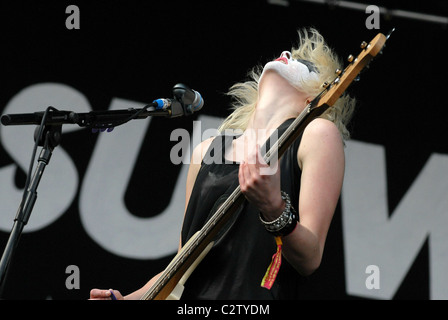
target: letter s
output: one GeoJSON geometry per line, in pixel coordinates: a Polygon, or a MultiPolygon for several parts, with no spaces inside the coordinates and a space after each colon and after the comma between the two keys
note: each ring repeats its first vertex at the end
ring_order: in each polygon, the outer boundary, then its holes
{"type": "MultiPolygon", "coordinates": [[[[55,148],[50,162],[47,166],[38,188],[38,198],[33,209],[29,222],[23,232],[36,231],[50,224],[63,214],[71,204],[76,195],[78,183],[78,174],[75,166],[68,154],[60,146],[55,148]]],[[[34,143],[34,135],[35,125],[17,126],[0,127],[0,135],[3,148],[15,162],[0,168],[0,183],[2,187],[0,194],[0,202],[2,206],[0,213],[0,230],[10,232],[14,218],[20,203],[23,191],[15,186],[14,180],[17,170],[21,169],[27,174],[34,143]]],[[[84,95],[72,88],[62,84],[54,83],[42,83],[30,86],[22,90],[11,99],[3,111],[4,114],[11,113],[31,113],[45,110],[49,105],[59,109],[69,108],[76,112],[83,112],[90,111],[90,106],[84,95]]],[[[63,126],[63,134],[78,128],[71,126],[63,126]]],[[[39,148],[35,160],[39,155],[39,148]]]]}
{"type": "MultiPolygon", "coordinates": [[[[144,218],[138,217],[129,212],[124,201],[124,196],[146,132],[151,120],[149,119],[136,121],[129,125],[118,127],[110,134],[101,134],[98,139],[80,191],[80,200],[79,204],[81,221],[86,231],[92,239],[108,251],[120,256],[135,259],[159,259],[176,252],[178,246],[185,205],[185,185],[189,166],[183,163],[169,204],[164,211],[155,216],[144,218]]],[[[140,108],[145,104],[122,99],[114,98],[111,103],[110,110],[129,108],[140,108]]],[[[208,117],[200,118],[204,120],[202,127],[212,126],[216,128],[219,123],[217,118],[208,117]]],[[[185,154],[190,155],[189,147],[185,154]]],[[[193,130],[193,136],[199,134],[193,130]]]]}

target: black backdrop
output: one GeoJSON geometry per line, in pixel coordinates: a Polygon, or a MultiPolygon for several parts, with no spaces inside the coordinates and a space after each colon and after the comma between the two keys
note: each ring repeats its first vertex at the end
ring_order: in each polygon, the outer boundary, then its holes
{"type": "MultiPolygon", "coordinates": [[[[359,102],[351,128],[353,139],[385,146],[387,160],[388,204],[391,213],[411,185],[432,152],[447,154],[446,131],[447,105],[444,99],[445,91],[447,29],[439,25],[406,19],[380,17],[380,30],[368,30],[364,24],[368,15],[363,12],[293,1],[289,6],[272,5],[264,1],[121,1],[33,2],[1,3],[1,80],[0,111],[23,89],[39,83],[63,83],[84,94],[93,110],[107,110],[115,97],[144,103],[160,97],[170,97],[173,84],[184,82],[200,92],[207,102],[199,114],[224,118],[228,113],[228,99],[224,94],[232,84],[245,79],[247,71],[256,64],[264,63],[296,43],[298,27],[315,26],[342,57],[359,53],[359,42],[370,40],[378,32],[386,33],[393,27],[397,28],[383,54],[350,90],[359,102]],[[80,11],[80,30],[69,30],[64,23],[69,15],[64,12],[69,4],[76,4],[80,11]]],[[[126,294],[137,288],[169,262],[172,255],[156,259],[126,258],[107,251],[91,239],[79,221],[79,187],[74,200],[58,219],[41,229],[23,234],[8,276],[3,299],[86,299],[92,287],[117,288],[126,294]],[[66,286],[68,265],[77,265],[80,271],[80,288],[69,290],[66,286]]],[[[173,143],[168,136],[176,127],[190,130],[199,113],[192,117],[172,119],[154,118],[144,137],[144,141],[126,191],[125,201],[130,212],[139,217],[155,216],[168,205],[180,168],[170,163],[169,154],[173,143]]],[[[339,205],[329,234],[323,265],[310,279],[303,292],[303,299],[346,299],[359,298],[346,292],[341,211],[339,205]]],[[[429,249],[426,241],[393,299],[429,299],[429,249]]],[[[82,182],[98,137],[87,130],[78,130],[64,134],[61,146],[74,161],[79,178],[82,182]]],[[[24,168],[17,167],[13,182],[0,180],[0,193],[14,185],[19,188],[25,183],[24,168]]],[[[0,145],[0,167],[16,163],[14,158],[0,145]]],[[[1,212],[2,225],[12,225],[15,212],[1,212]]],[[[5,230],[0,233],[1,248],[5,247],[9,232],[5,230]]],[[[35,105],[35,111],[43,111],[47,105],[35,105]]],[[[120,155],[120,145],[116,145],[116,157],[120,155]]],[[[446,8],[441,7],[439,13],[447,15],[446,8]]]]}

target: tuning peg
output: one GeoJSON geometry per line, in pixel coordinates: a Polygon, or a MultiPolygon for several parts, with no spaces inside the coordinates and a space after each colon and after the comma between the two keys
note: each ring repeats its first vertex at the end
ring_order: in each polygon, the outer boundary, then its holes
{"type": "Polygon", "coordinates": [[[350,64],[354,59],[354,56],[350,54],[347,59],[347,60],[350,64]]]}
{"type": "Polygon", "coordinates": [[[342,70],[340,69],[336,69],[335,74],[339,76],[342,74],[342,70]]]}
{"type": "Polygon", "coordinates": [[[328,88],[330,84],[326,81],[322,84],[322,87],[326,89],[327,88],[328,88]]]}
{"type": "Polygon", "coordinates": [[[386,38],[387,41],[391,35],[395,30],[395,27],[393,27],[387,35],[386,38]]]}
{"type": "Polygon", "coordinates": [[[368,45],[368,43],[364,41],[363,41],[360,46],[362,48],[360,49],[365,49],[368,45]]]}

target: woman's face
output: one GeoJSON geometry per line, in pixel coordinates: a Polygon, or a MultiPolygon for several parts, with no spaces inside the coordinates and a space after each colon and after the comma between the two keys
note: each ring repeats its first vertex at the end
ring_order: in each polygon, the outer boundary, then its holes
{"type": "Polygon", "coordinates": [[[317,80],[318,76],[312,63],[308,62],[308,61],[292,59],[292,54],[288,51],[283,51],[279,58],[267,63],[264,68],[262,74],[260,78],[260,83],[263,76],[267,70],[272,70],[277,72],[281,76],[287,80],[291,85],[300,91],[303,91],[303,83],[309,80],[317,80]]]}

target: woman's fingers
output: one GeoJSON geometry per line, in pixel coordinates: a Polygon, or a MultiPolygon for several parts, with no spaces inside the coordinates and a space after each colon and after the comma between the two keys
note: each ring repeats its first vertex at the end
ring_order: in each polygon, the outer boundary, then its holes
{"type": "Polygon", "coordinates": [[[123,298],[119,291],[110,289],[109,290],[97,289],[92,289],[90,292],[90,300],[118,300],[123,298]]]}

